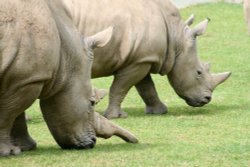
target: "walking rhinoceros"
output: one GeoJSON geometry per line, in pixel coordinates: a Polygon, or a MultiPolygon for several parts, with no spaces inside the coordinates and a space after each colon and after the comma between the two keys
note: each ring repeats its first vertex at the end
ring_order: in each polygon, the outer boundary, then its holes
{"type": "Polygon", "coordinates": [[[109,41],[112,34],[112,27],[92,37],[82,40],[65,7],[60,0],[14,0],[8,1],[4,0],[0,0],[0,156],[16,155],[22,151],[34,149],[36,145],[35,141],[29,135],[27,129],[24,112],[36,99],[40,99],[40,105],[45,120],[52,134],[56,141],[61,147],[66,149],[75,148],[79,149],[84,148],[90,148],[94,147],[96,136],[107,138],[116,135],[129,142],[137,142],[137,139],[127,131],[110,122],[93,111],[94,100],[92,99],[90,77],[91,67],[93,56],[90,50],[87,50],[83,43],[92,43],[95,47],[103,46],[109,41]]]}
{"type": "Polygon", "coordinates": [[[250,1],[248,0],[244,0],[243,3],[244,13],[245,19],[247,23],[249,34],[250,32],[250,1]]]}
{"type": "Polygon", "coordinates": [[[188,27],[193,21],[193,16],[186,22],[182,21],[178,9],[168,0],[106,0],[102,1],[96,0],[86,0],[82,1],[74,0],[63,0],[71,13],[72,17],[80,32],[84,34],[90,35],[102,29],[111,25],[115,27],[113,36],[110,43],[106,46],[94,51],[94,60],[92,70],[92,78],[114,75],[114,79],[110,89],[109,100],[109,104],[104,115],[108,118],[126,117],[128,115],[120,109],[121,103],[132,86],[135,86],[146,105],[146,113],[162,114],[167,112],[167,107],[160,101],[150,74],[158,74],[167,76],[172,86],[178,95],[185,100],[189,105],[197,107],[206,104],[211,101],[212,92],[216,86],[226,80],[230,74],[229,72],[218,74],[209,74],[209,64],[199,62],[197,55],[196,42],[196,38],[204,33],[209,21],[208,18],[193,28],[188,27]]]}

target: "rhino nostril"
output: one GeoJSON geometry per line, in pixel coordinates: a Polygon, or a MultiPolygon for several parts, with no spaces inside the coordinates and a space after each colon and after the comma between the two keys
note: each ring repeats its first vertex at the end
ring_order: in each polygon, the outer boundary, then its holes
{"type": "Polygon", "coordinates": [[[95,144],[95,141],[91,142],[86,148],[90,149],[88,148],[94,148],[95,144]]]}
{"type": "Polygon", "coordinates": [[[94,137],[93,136],[92,140],[94,143],[95,145],[96,141],[96,138],[94,137]]]}
{"type": "Polygon", "coordinates": [[[77,148],[80,149],[90,149],[94,148],[95,144],[95,141],[92,140],[90,141],[89,142],[84,144],[77,148]]]}
{"type": "Polygon", "coordinates": [[[211,96],[206,96],[203,98],[205,98],[207,102],[211,101],[211,96]]]}

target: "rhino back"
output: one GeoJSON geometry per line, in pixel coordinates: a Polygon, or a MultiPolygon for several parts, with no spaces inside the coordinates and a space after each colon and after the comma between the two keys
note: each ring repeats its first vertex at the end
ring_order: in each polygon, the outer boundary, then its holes
{"type": "MultiPolygon", "coordinates": [[[[103,48],[99,48],[95,50],[95,56],[92,71],[92,77],[99,77],[111,75],[121,68],[124,68],[130,65],[148,62],[152,64],[153,71],[158,72],[161,67],[166,52],[167,38],[167,30],[165,17],[163,13],[170,12],[169,10],[165,12],[160,3],[169,2],[165,0],[158,0],[159,2],[148,0],[136,0],[132,1],[116,0],[107,0],[103,1],[93,0],[78,1],[74,0],[64,0],[72,14],[73,20],[82,34],[89,36],[110,26],[114,26],[114,33],[111,42],[103,48]]],[[[165,5],[171,8],[171,6],[165,5]]]]}
{"type": "Polygon", "coordinates": [[[47,5],[46,5],[45,1],[30,0],[24,1],[17,0],[7,1],[0,0],[0,5],[0,55],[1,66],[0,77],[0,90],[12,89],[34,82],[42,82],[51,79],[56,66],[57,66],[59,57],[59,40],[57,29],[47,5]]]}

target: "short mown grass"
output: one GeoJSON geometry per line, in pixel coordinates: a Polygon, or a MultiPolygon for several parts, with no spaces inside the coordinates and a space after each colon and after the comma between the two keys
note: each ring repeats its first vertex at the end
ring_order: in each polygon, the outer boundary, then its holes
{"type": "MultiPolygon", "coordinates": [[[[32,117],[32,121],[28,122],[29,129],[31,134],[38,144],[37,150],[22,153],[21,155],[4,158],[0,158],[0,167],[16,167],[20,166],[35,167],[43,166],[72,167],[108,166],[121,167],[145,166],[166,167],[171,166],[176,167],[180,166],[191,167],[195,166],[228,167],[245,167],[250,166],[250,67],[250,38],[248,35],[246,25],[243,19],[242,6],[222,3],[208,4],[191,7],[181,10],[183,18],[187,18],[193,12],[196,16],[196,23],[207,17],[211,18],[206,34],[198,39],[198,46],[201,59],[212,62],[212,72],[232,71],[232,75],[229,80],[215,90],[212,102],[201,108],[193,108],[186,105],[184,101],[177,97],[177,96],[169,85],[166,77],[154,75],[154,79],[159,95],[164,103],[168,104],[169,110],[169,114],[158,116],[144,115],[144,105],[134,88],[130,91],[123,104],[123,109],[130,114],[127,119],[119,119],[113,121],[132,131],[137,136],[140,141],[138,144],[128,144],[116,137],[114,137],[108,140],[98,139],[96,147],[91,150],[62,150],[55,142],[49,132],[42,118],[39,107],[37,103],[28,109],[27,113],[32,117]]],[[[112,81],[112,77],[93,80],[93,83],[96,87],[108,89],[112,81]]],[[[107,97],[96,106],[96,110],[102,113],[107,105],[107,97]]]]}

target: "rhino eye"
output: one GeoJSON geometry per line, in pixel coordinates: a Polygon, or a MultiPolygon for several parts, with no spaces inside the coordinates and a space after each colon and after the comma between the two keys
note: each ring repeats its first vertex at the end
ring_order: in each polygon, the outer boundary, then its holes
{"type": "Polygon", "coordinates": [[[96,98],[92,97],[89,99],[91,106],[94,106],[96,104],[95,99],[96,98]]]}
{"type": "Polygon", "coordinates": [[[197,69],[197,73],[199,76],[202,75],[202,71],[198,70],[197,69]]]}

